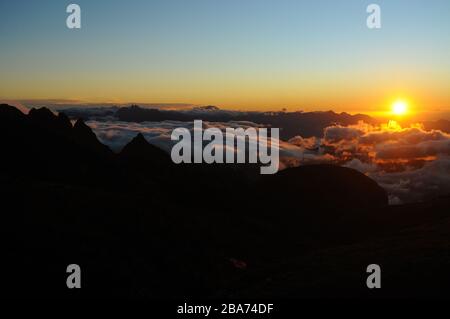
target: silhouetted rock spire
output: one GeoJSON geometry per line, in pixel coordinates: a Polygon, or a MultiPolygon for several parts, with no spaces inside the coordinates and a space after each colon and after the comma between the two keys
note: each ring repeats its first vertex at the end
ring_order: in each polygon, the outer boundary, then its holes
{"type": "Polygon", "coordinates": [[[95,152],[104,156],[112,156],[112,151],[108,147],[100,142],[95,134],[89,126],[82,120],[78,119],[74,125],[72,131],[71,135],[73,140],[80,145],[89,149],[95,152]]]}
{"type": "Polygon", "coordinates": [[[47,130],[50,130],[62,134],[68,134],[71,129],[72,129],[72,125],[68,117],[61,113],[55,115],[52,111],[47,108],[43,107],[43,108],[36,109],[34,108],[30,110],[28,116],[33,125],[37,125],[47,130]]]}
{"type": "Polygon", "coordinates": [[[132,159],[135,161],[147,161],[148,164],[152,164],[156,163],[166,165],[172,162],[169,155],[167,153],[155,146],[150,144],[140,132],[132,141],[126,145],[120,153],[120,157],[123,159],[132,159]]]}

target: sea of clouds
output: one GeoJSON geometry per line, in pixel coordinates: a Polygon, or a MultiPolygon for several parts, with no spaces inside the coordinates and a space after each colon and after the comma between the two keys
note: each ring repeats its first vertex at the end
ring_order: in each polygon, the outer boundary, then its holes
{"type": "MultiPolygon", "coordinates": [[[[413,125],[406,128],[402,128],[394,122],[384,125],[374,126],[361,122],[357,125],[349,126],[333,125],[325,128],[322,136],[306,138],[297,136],[287,141],[280,141],[279,149],[280,155],[280,169],[299,165],[325,163],[331,163],[353,168],[365,174],[376,181],[387,190],[392,204],[396,204],[420,201],[437,196],[450,194],[450,135],[439,131],[426,131],[421,125],[413,125]]],[[[176,128],[183,127],[193,130],[193,123],[173,121],[135,123],[112,121],[89,121],[88,125],[93,129],[101,142],[107,145],[117,153],[138,134],[142,133],[148,142],[170,153],[170,151],[175,142],[171,140],[172,131],[176,128]]],[[[229,127],[256,128],[262,126],[251,122],[203,122],[205,129],[212,127],[223,129],[229,127]]]]}

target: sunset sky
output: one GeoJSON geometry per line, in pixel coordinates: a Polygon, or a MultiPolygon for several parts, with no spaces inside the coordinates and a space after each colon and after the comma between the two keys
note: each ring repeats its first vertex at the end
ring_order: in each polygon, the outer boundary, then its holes
{"type": "Polygon", "coordinates": [[[0,1],[0,100],[57,99],[99,103],[103,102],[124,103],[132,102],[209,104],[232,109],[271,110],[330,110],[356,112],[382,112],[397,99],[406,99],[416,112],[445,112],[450,110],[450,0],[316,0],[312,1],[290,0],[106,0],[72,0],[82,8],[82,30],[69,30],[66,26],[66,7],[71,1],[37,0],[0,1]],[[382,10],[382,29],[368,30],[366,8],[369,3],[378,3],[382,10]]]}

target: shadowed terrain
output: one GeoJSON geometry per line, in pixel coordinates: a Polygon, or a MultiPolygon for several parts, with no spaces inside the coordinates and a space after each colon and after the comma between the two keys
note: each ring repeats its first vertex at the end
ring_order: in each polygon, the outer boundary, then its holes
{"type": "Polygon", "coordinates": [[[90,128],[80,119],[73,124],[63,113],[56,115],[47,109],[33,109],[27,116],[9,105],[0,105],[0,135],[3,139],[0,161],[0,191],[2,195],[3,273],[6,277],[1,289],[12,296],[46,297],[86,297],[175,298],[198,297],[226,298],[239,297],[293,298],[302,297],[443,297],[450,286],[450,240],[450,197],[440,197],[426,202],[388,207],[387,193],[371,179],[352,169],[328,165],[315,165],[286,169],[273,176],[259,176],[254,166],[202,165],[174,165],[168,155],[138,135],[117,155],[99,142],[90,128]],[[382,266],[383,289],[371,292],[366,286],[366,266],[374,263],[382,266]],[[83,289],[72,292],[66,288],[66,266],[73,263],[81,265],[83,289]]]}

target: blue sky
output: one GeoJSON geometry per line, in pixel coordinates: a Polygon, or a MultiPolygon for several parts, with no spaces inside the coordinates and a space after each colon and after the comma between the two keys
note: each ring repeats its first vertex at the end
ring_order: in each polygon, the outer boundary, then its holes
{"type": "Polygon", "coordinates": [[[450,0],[390,0],[386,1],[340,0],[316,0],[312,1],[290,0],[125,0],[65,1],[46,0],[34,1],[0,1],[0,41],[2,45],[0,60],[0,98],[9,99],[68,99],[118,101],[175,102],[223,105],[232,108],[260,108],[281,106],[353,109],[359,107],[374,108],[367,101],[380,95],[380,102],[396,94],[417,95],[411,98],[436,108],[449,106],[450,98],[446,91],[450,78],[450,0]],[[80,4],[82,11],[82,30],[70,30],[65,26],[66,6],[71,3],[80,4]],[[382,11],[382,30],[369,30],[366,26],[366,6],[371,3],[380,4],[382,11]]]}

